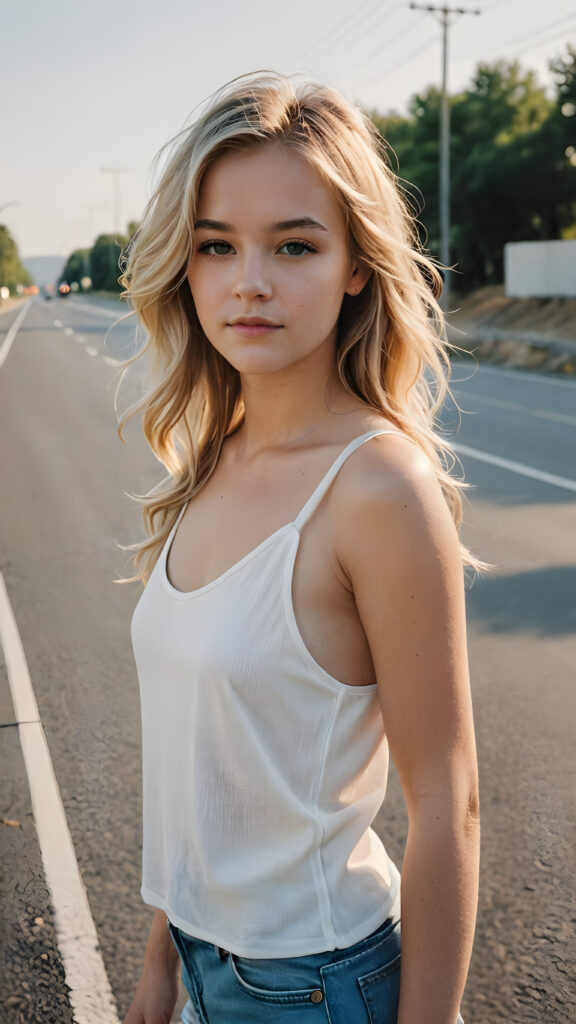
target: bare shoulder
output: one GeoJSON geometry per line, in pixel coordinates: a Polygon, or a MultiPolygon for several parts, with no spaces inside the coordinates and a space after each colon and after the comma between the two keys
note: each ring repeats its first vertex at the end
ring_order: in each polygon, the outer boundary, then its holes
{"type": "Polygon", "coordinates": [[[402,501],[407,498],[414,502],[443,498],[435,468],[430,459],[420,446],[399,431],[387,434],[374,436],[362,445],[344,465],[337,480],[336,502],[343,512],[369,512],[373,506],[403,507],[402,501]]]}
{"type": "Polygon", "coordinates": [[[416,558],[439,549],[452,552],[460,561],[457,531],[432,462],[420,446],[399,431],[392,434],[375,436],[360,447],[342,468],[334,490],[333,514],[338,553],[343,569],[347,570],[346,563],[354,560],[371,546],[375,557],[385,554],[416,558]]]}

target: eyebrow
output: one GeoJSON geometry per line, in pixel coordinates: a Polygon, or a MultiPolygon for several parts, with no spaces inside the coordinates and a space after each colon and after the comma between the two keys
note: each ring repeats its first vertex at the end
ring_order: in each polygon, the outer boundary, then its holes
{"type": "MultiPolygon", "coordinates": [[[[304,228],[318,230],[328,233],[328,229],[318,221],[311,217],[305,216],[277,222],[271,225],[267,228],[267,232],[271,234],[278,233],[299,228],[304,228]]],[[[200,219],[195,222],[194,229],[206,229],[225,232],[226,233],[235,233],[236,229],[228,223],[209,219],[200,219]]]]}

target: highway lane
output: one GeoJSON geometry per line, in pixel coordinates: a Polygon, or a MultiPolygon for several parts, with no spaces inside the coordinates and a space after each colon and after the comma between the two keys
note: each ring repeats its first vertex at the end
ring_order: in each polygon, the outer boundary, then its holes
{"type": "MultiPolygon", "coordinates": [[[[138,700],[129,643],[129,622],[137,591],[112,582],[127,571],[126,559],[116,544],[130,542],[139,530],[139,517],[122,490],[146,490],[157,478],[157,463],[134,438],[129,450],[117,439],[113,399],[119,369],[104,362],[110,351],[109,320],[95,314],[86,316],[64,302],[34,303],[0,375],[2,506],[0,534],[0,564],[18,624],[76,851],[115,991],[124,1002],[139,968],[145,923],[139,898],[140,784],[138,700]]],[[[18,918],[19,951],[33,948],[33,922],[38,915],[26,911],[33,903],[9,900],[18,918]]],[[[9,807],[1,810],[11,821],[19,818],[9,807]]],[[[18,880],[20,889],[29,891],[28,878],[18,880]]],[[[29,1008],[23,1020],[35,1019],[29,1008]]]]}
{"type": "MultiPolygon", "coordinates": [[[[128,567],[116,543],[127,543],[139,533],[138,514],[122,491],[143,491],[158,479],[158,466],[139,438],[135,423],[127,429],[128,447],[117,440],[113,399],[118,360],[133,350],[133,327],[124,323],[105,335],[115,313],[73,299],[33,303],[0,374],[0,453],[1,479],[0,564],[22,639],[82,875],[85,882],[111,984],[121,1012],[126,1011],[137,978],[150,912],[140,904],[140,741],[137,685],[130,647],[129,622],[139,589],[113,583],[128,567]]],[[[483,817],[482,885],[476,947],[464,1007],[465,1019],[479,1024],[569,1021],[574,1018],[575,910],[573,899],[575,817],[573,752],[576,728],[575,493],[462,455],[461,462],[472,488],[465,503],[463,538],[478,555],[497,565],[492,575],[476,581],[468,590],[469,648],[480,758],[483,817]]],[[[576,386],[526,373],[454,363],[455,397],[464,410],[456,442],[575,481],[576,386]]],[[[16,915],[30,942],[17,945],[15,959],[49,939],[50,919],[42,884],[13,728],[0,729],[0,755],[15,769],[10,801],[0,813],[12,819],[12,807],[22,805],[26,854],[20,878],[3,883],[29,887],[30,904],[3,896],[0,916],[16,915]]],[[[400,859],[407,821],[395,775],[378,825],[396,858],[400,859]]],[[[13,977],[14,1017],[27,998],[20,974],[13,977]]],[[[56,966],[50,976],[49,994],[59,1006],[63,991],[56,966]]],[[[442,417],[446,428],[456,430],[460,416],[449,402],[442,417]]],[[[137,392],[142,374],[135,369],[125,391],[126,402],[137,392]]],[[[0,678],[1,708],[10,717],[5,685],[0,678]]]]}
{"type": "MultiPolygon", "coordinates": [[[[502,457],[528,463],[535,468],[574,479],[576,475],[576,451],[574,445],[576,434],[576,410],[574,382],[522,371],[511,371],[486,365],[458,362],[453,365],[454,382],[452,389],[461,411],[461,433],[459,438],[463,443],[498,454],[502,457]]],[[[448,402],[442,419],[448,429],[455,431],[459,425],[455,404],[448,402]]]]}

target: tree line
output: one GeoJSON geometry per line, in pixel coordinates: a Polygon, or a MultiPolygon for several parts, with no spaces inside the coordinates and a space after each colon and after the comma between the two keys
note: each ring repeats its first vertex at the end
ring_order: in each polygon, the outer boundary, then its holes
{"type": "Polygon", "coordinates": [[[59,278],[71,285],[75,283],[82,287],[87,278],[90,282],[89,287],[94,290],[119,293],[121,289],[118,281],[120,256],[138,227],[137,222],[128,222],[126,234],[118,235],[102,234],[97,237],[92,247],[74,250],[69,256],[59,278]]]}
{"type": "Polygon", "coordinates": [[[17,245],[7,226],[0,224],[0,287],[5,287],[9,289],[10,293],[14,293],[19,285],[26,286],[32,284],[32,278],[21,262],[17,245]]]}
{"type": "MultiPolygon", "coordinates": [[[[503,281],[503,253],[505,242],[576,238],[576,50],[569,45],[566,55],[550,63],[555,93],[550,97],[533,71],[523,69],[517,61],[478,64],[468,89],[450,97],[451,123],[451,260],[457,271],[452,287],[458,292],[503,281]]],[[[417,211],[423,244],[434,257],[439,254],[439,119],[442,93],[434,86],[412,96],[407,116],[368,111],[387,148],[389,159],[412,209],[417,211]]],[[[91,249],[76,250],[69,257],[61,278],[69,283],[90,277],[93,289],[120,292],[118,258],[138,225],[131,223],[125,236],[99,235],[91,249]]]]}
{"type": "MultiPolygon", "coordinates": [[[[457,266],[453,289],[462,291],[503,281],[503,254],[505,242],[576,238],[576,50],[570,46],[566,55],[550,63],[555,93],[550,98],[532,70],[523,70],[517,61],[478,65],[469,88],[450,98],[451,130],[451,262],[457,266]]],[[[439,206],[439,118],[442,93],[432,86],[411,99],[408,116],[371,114],[373,121],[393,152],[391,159],[406,188],[411,206],[421,211],[419,215],[423,240],[434,256],[440,249],[439,206]]]]}

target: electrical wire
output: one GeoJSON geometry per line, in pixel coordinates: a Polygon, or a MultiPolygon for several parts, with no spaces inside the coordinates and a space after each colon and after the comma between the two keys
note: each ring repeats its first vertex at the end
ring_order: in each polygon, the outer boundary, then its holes
{"type": "MultiPolygon", "coordinates": [[[[427,20],[425,13],[421,13],[418,19],[411,18],[411,23],[397,32],[389,38],[385,38],[381,44],[367,55],[362,55],[360,59],[352,63],[348,54],[345,60],[346,70],[348,74],[356,72],[360,68],[365,71],[375,57],[381,57],[383,52],[387,52],[389,46],[409,33],[417,32],[419,25],[427,20]]],[[[407,13],[409,13],[404,2],[399,2],[387,11],[382,11],[381,6],[378,12],[378,19],[373,26],[365,24],[359,36],[356,31],[356,37],[353,41],[352,45],[355,49],[368,32],[372,37],[376,34],[374,28],[384,33],[387,22],[394,13],[401,8],[407,13]],[[384,21],[381,20],[384,13],[384,21]]],[[[350,51],[350,37],[346,36],[345,40],[350,51]]]]}
{"type": "Polygon", "coordinates": [[[389,67],[387,67],[385,71],[369,81],[361,83],[357,88],[367,88],[373,85],[378,84],[386,79],[395,71],[400,67],[408,64],[417,56],[422,52],[437,44],[439,39],[439,33],[436,32],[434,36],[430,38],[411,53],[404,57],[395,64],[389,67]]]}
{"type": "Polygon", "coordinates": [[[374,50],[363,59],[363,63],[366,63],[376,56],[382,55],[383,48],[388,47],[409,33],[414,32],[416,25],[423,23],[426,18],[426,14],[421,12],[421,17],[416,21],[412,20],[410,24],[390,38],[387,38],[378,48],[374,50]]]}
{"type": "MultiPolygon", "coordinates": [[[[397,11],[401,9],[405,10],[407,5],[403,2],[397,2],[391,7],[382,7],[382,0],[378,0],[363,16],[360,10],[356,12],[358,16],[352,24],[346,27],[342,26],[330,36],[325,38],[322,44],[313,50],[314,58],[326,56],[326,50],[333,50],[341,42],[345,42],[347,46],[346,60],[348,60],[350,47],[356,47],[367,34],[374,35],[376,30],[382,28],[383,18],[388,19],[397,11]]],[[[359,66],[366,61],[363,57],[354,67],[359,66]]],[[[311,50],[309,56],[313,57],[311,50]]]]}
{"type": "MultiPolygon", "coordinates": [[[[525,53],[529,53],[536,49],[542,48],[543,46],[547,46],[559,40],[563,40],[567,43],[572,42],[567,37],[565,29],[561,33],[557,33],[551,37],[548,37],[544,39],[540,39],[527,47],[525,47],[515,56],[521,56],[525,53]]],[[[576,25],[573,33],[576,35],[576,25]]],[[[513,54],[516,51],[512,51],[513,54]]]]}
{"type": "Polygon", "coordinates": [[[500,8],[511,2],[518,2],[518,0],[493,0],[493,2],[487,6],[483,6],[482,13],[488,13],[495,9],[500,8]]]}
{"type": "Polygon", "coordinates": [[[576,19],[576,10],[572,14],[565,16],[539,28],[531,31],[523,36],[502,44],[503,45],[515,44],[519,42],[522,43],[525,39],[529,39],[535,35],[540,35],[548,30],[568,21],[576,19]]]}
{"type": "Polygon", "coordinates": [[[349,23],[358,24],[359,19],[361,19],[366,7],[370,9],[365,13],[368,18],[376,9],[381,7],[381,0],[365,0],[362,4],[331,29],[328,35],[325,34],[320,38],[309,44],[293,59],[292,63],[298,63],[307,58],[312,50],[315,55],[331,45],[344,35],[350,31],[349,23]]]}
{"type": "Polygon", "coordinates": [[[537,46],[545,45],[559,37],[556,33],[553,39],[548,40],[542,39],[542,33],[548,29],[571,20],[576,20],[576,12],[570,14],[538,28],[532,30],[521,37],[503,41],[489,50],[481,53],[464,54],[453,62],[458,65],[468,62],[477,61],[485,62],[493,56],[501,54],[503,48],[506,48],[507,55],[518,56],[533,49],[537,46]],[[533,46],[523,47],[523,42],[530,39],[538,35],[538,40],[533,46]]]}
{"type": "MultiPolygon", "coordinates": [[[[352,30],[356,35],[355,43],[359,42],[362,38],[368,34],[373,35],[376,27],[383,27],[382,15],[389,19],[394,13],[400,9],[405,9],[405,2],[395,3],[391,9],[384,11],[380,4],[376,13],[377,17],[368,23],[358,27],[358,30],[352,30]]],[[[345,35],[346,42],[349,42],[349,35],[345,35]]]]}

